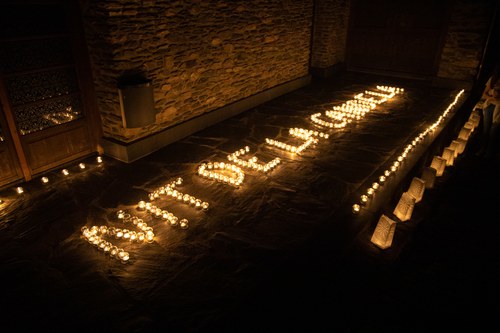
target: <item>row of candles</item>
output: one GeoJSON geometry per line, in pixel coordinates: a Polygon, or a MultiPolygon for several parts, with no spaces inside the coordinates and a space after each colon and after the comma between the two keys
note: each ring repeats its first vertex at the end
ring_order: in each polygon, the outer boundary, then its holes
{"type": "Polygon", "coordinates": [[[378,177],[376,181],[372,183],[371,187],[368,188],[365,193],[360,196],[360,201],[352,205],[352,212],[356,214],[359,213],[362,207],[367,206],[370,199],[373,195],[386,181],[390,176],[394,175],[402,163],[406,160],[417,145],[421,143],[425,137],[431,133],[440,125],[455,106],[464,92],[464,90],[460,90],[456,95],[454,99],[443,112],[434,123],[429,126],[412,139],[411,143],[405,146],[401,154],[397,156],[389,168],[383,171],[378,177]]]}
{"type": "Polygon", "coordinates": [[[370,240],[375,245],[383,250],[392,246],[395,231],[398,223],[410,220],[414,211],[415,205],[422,201],[425,191],[434,187],[435,178],[443,175],[445,168],[453,165],[456,158],[463,153],[470,136],[479,125],[480,119],[480,114],[473,110],[470,115],[469,118],[460,130],[457,137],[451,141],[449,145],[443,149],[441,155],[435,155],[432,160],[430,165],[424,168],[421,175],[413,177],[407,190],[402,193],[393,211],[395,218],[390,217],[385,214],[381,214],[370,240]]]}
{"type": "MultiPolygon", "coordinates": [[[[26,193],[26,191],[25,187],[21,186],[16,186],[14,189],[15,193],[19,195],[26,193]]],[[[43,185],[46,185],[50,183],[50,179],[47,175],[40,177],[39,180],[43,185]]],[[[77,168],[81,171],[82,171],[86,170],[88,166],[85,163],[82,162],[78,163],[77,168]]],[[[70,175],[71,173],[68,168],[60,169],[60,173],[65,177],[70,175]]],[[[102,156],[97,156],[96,158],[96,162],[99,166],[100,165],[104,162],[102,156]]],[[[0,198],[0,205],[6,204],[8,202],[5,200],[0,198]]]]}
{"type": "MultiPolygon", "coordinates": [[[[226,156],[228,161],[201,163],[197,169],[197,174],[206,179],[238,188],[243,182],[245,178],[245,173],[242,169],[247,169],[267,173],[273,170],[281,163],[281,159],[277,157],[266,163],[261,162],[254,156],[247,159],[241,158],[250,153],[250,147],[246,146],[226,156]]],[[[328,121],[320,120],[321,113],[310,116],[313,123],[322,127],[331,128],[340,128],[355,120],[359,120],[368,112],[397,94],[402,93],[404,89],[385,86],[377,86],[378,92],[365,91],[365,93],[356,94],[353,100],[349,100],[339,106],[335,106],[324,114],[328,121]],[[364,97],[366,93],[370,97],[364,97]]],[[[140,200],[136,206],[136,210],[148,213],[154,218],[162,221],[171,226],[179,226],[183,229],[187,229],[189,224],[187,218],[180,219],[171,212],[153,204],[162,197],[166,196],[197,209],[204,211],[208,210],[210,204],[191,195],[179,191],[178,187],[184,183],[180,177],[175,180],[154,190],[148,194],[149,201],[140,200]]],[[[109,227],[103,226],[83,227],[82,234],[85,239],[124,263],[129,261],[130,255],[122,249],[118,248],[102,238],[106,236],[124,240],[131,240],[133,234],[128,230],[122,234],[122,229],[113,229],[109,233],[109,227]],[[108,251],[108,247],[114,249],[113,253],[108,251]]],[[[329,139],[329,134],[321,131],[298,128],[291,128],[288,133],[292,137],[304,142],[300,145],[293,145],[273,139],[266,138],[265,143],[293,154],[300,154],[308,148],[317,143],[319,139],[329,139]]],[[[124,221],[131,219],[128,214],[118,211],[118,218],[124,221]]],[[[153,238],[146,238],[147,243],[155,240],[153,231],[148,235],[153,238]]],[[[138,238],[133,235],[134,241],[138,238]]]]}

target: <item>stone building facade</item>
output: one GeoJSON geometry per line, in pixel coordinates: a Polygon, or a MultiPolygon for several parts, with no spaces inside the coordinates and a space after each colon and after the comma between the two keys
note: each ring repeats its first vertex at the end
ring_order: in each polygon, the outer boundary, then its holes
{"type": "Polygon", "coordinates": [[[189,1],[145,0],[141,1],[121,0],[102,1],[84,0],[82,6],[86,35],[93,71],[97,98],[102,120],[104,135],[125,142],[130,142],[201,115],[292,80],[308,75],[312,26],[313,2],[309,0],[285,1],[278,0],[246,1],[189,1]],[[120,81],[128,76],[142,76],[152,81],[156,113],[156,123],[140,128],[124,128],[121,121],[117,87],[120,81]]]}
{"type": "MultiPolygon", "coordinates": [[[[165,0],[79,0],[90,59],[98,107],[102,123],[104,140],[108,142],[104,150],[121,160],[130,161],[208,125],[271,98],[309,83],[313,75],[329,76],[345,66],[350,10],[352,0],[287,0],[224,1],[212,0],[173,1],[165,0]],[[136,77],[150,80],[153,88],[155,121],[145,126],[134,128],[124,128],[117,88],[120,81],[136,77]],[[136,149],[134,156],[122,156],[124,151],[136,149]],[[213,116],[224,110],[230,110],[225,116],[213,116]],[[210,121],[203,120],[206,115],[212,117],[210,121]],[[244,102],[254,97],[253,103],[244,102]]],[[[452,4],[449,24],[441,54],[436,79],[471,81],[477,74],[488,33],[495,0],[454,0],[452,4]]]]}

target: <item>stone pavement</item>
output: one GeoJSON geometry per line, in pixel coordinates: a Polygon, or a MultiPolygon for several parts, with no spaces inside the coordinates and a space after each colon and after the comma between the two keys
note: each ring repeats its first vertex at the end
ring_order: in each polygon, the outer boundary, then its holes
{"type": "Polygon", "coordinates": [[[0,213],[0,233],[3,323],[12,332],[35,328],[53,331],[173,332],[363,331],[429,331],[432,327],[477,329],[498,324],[499,228],[493,215],[498,207],[498,157],[487,161],[474,156],[478,138],[475,131],[465,149],[415,208],[411,221],[397,224],[392,247],[381,251],[369,241],[380,213],[391,213],[397,198],[410,179],[454,138],[470,112],[470,101],[464,98],[439,130],[431,134],[421,143],[396,176],[392,176],[360,214],[351,214],[352,204],[416,135],[436,120],[459,90],[431,87],[423,82],[349,73],[332,80],[319,81],[192,135],[136,162],[126,164],[105,158],[101,165],[92,157],[85,160],[86,170],[68,164],[69,178],[55,171],[47,175],[51,183],[43,185],[37,179],[24,186],[26,193],[20,196],[7,189],[0,195],[5,202],[0,213]],[[265,145],[265,139],[289,140],[289,127],[311,128],[310,115],[340,104],[379,84],[405,87],[405,93],[344,128],[330,131],[330,135],[297,157],[265,145]],[[119,209],[142,218],[154,229],[155,242],[146,244],[115,242],[130,252],[130,260],[125,265],[89,244],[81,235],[80,228],[103,225],[124,228],[117,216],[119,209]],[[281,164],[268,174],[247,170],[243,184],[238,189],[199,177],[196,172],[200,163],[220,161],[245,146],[263,162],[281,157],[281,164]],[[180,176],[185,180],[180,190],[210,203],[208,211],[189,208],[181,202],[162,197],[153,203],[189,220],[188,229],[179,228],[136,209],[139,200],[149,200],[149,194],[180,176]]]}

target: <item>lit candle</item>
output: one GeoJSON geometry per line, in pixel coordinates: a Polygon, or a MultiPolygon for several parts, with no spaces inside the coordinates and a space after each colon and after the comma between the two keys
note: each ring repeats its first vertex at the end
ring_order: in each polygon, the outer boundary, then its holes
{"type": "Polygon", "coordinates": [[[181,219],[179,223],[180,227],[183,229],[187,229],[188,227],[188,220],[186,219],[181,219]]]}
{"type": "Polygon", "coordinates": [[[178,223],[178,218],[175,216],[171,216],[173,217],[170,217],[169,221],[171,226],[176,226],[178,223]]]}
{"type": "Polygon", "coordinates": [[[360,205],[358,204],[354,204],[352,207],[352,212],[356,214],[359,213],[360,209],[360,205]]]}
{"type": "Polygon", "coordinates": [[[125,214],[126,213],[122,210],[118,210],[117,215],[117,216],[119,219],[123,219],[125,214]]]}
{"type": "Polygon", "coordinates": [[[84,163],[80,163],[79,166],[81,170],[82,168],[82,170],[86,168],[85,164],[84,163]]]}
{"type": "Polygon", "coordinates": [[[17,187],[16,190],[17,193],[20,194],[24,193],[24,189],[21,187],[17,187]]]}
{"type": "Polygon", "coordinates": [[[368,196],[366,195],[361,195],[361,202],[364,204],[366,204],[368,200],[368,196]]]}
{"type": "Polygon", "coordinates": [[[129,253],[122,250],[118,252],[118,256],[120,260],[124,263],[126,263],[129,259],[129,253]]]}
{"type": "Polygon", "coordinates": [[[41,180],[42,183],[45,184],[49,182],[49,181],[48,177],[42,177],[41,180]]]}
{"type": "Polygon", "coordinates": [[[103,160],[101,156],[98,156],[96,159],[97,163],[99,163],[99,164],[103,162],[103,160]]]}
{"type": "Polygon", "coordinates": [[[69,171],[66,169],[64,169],[61,171],[64,176],[65,176],[69,175],[69,171]]]}

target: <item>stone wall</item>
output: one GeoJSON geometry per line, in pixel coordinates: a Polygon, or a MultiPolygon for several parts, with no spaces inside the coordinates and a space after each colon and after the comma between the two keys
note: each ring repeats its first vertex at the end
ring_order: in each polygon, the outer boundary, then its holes
{"type": "Polygon", "coordinates": [[[309,69],[313,6],[313,0],[272,0],[238,1],[195,0],[187,1],[157,0],[80,0],[87,43],[90,55],[98,106],[102,120],[104,136],[123,142],[131,142],[289,81],[308,75],[309,69]],[[156,123],[140,128],[123,128],[117,86],[122,77],[138,75],[153,81],[156,117],[156,123]]]}
{"type": "Polygon", "coordinates": [[[495,6],[495,0],[456,0],[452,9],[450,20],[439,65],[438,77],[443,78],[471,82],[475,80],[482,58],[485,45],[495,6]]]}
{"type": "Polygon", "coordinates": [[[312,67],[320,69],[326,69],[345,62],[346,42],[348,26],[349,8],[350,0],[316,0],[315,6],[312,53],[311,62],[312,67]]]}

